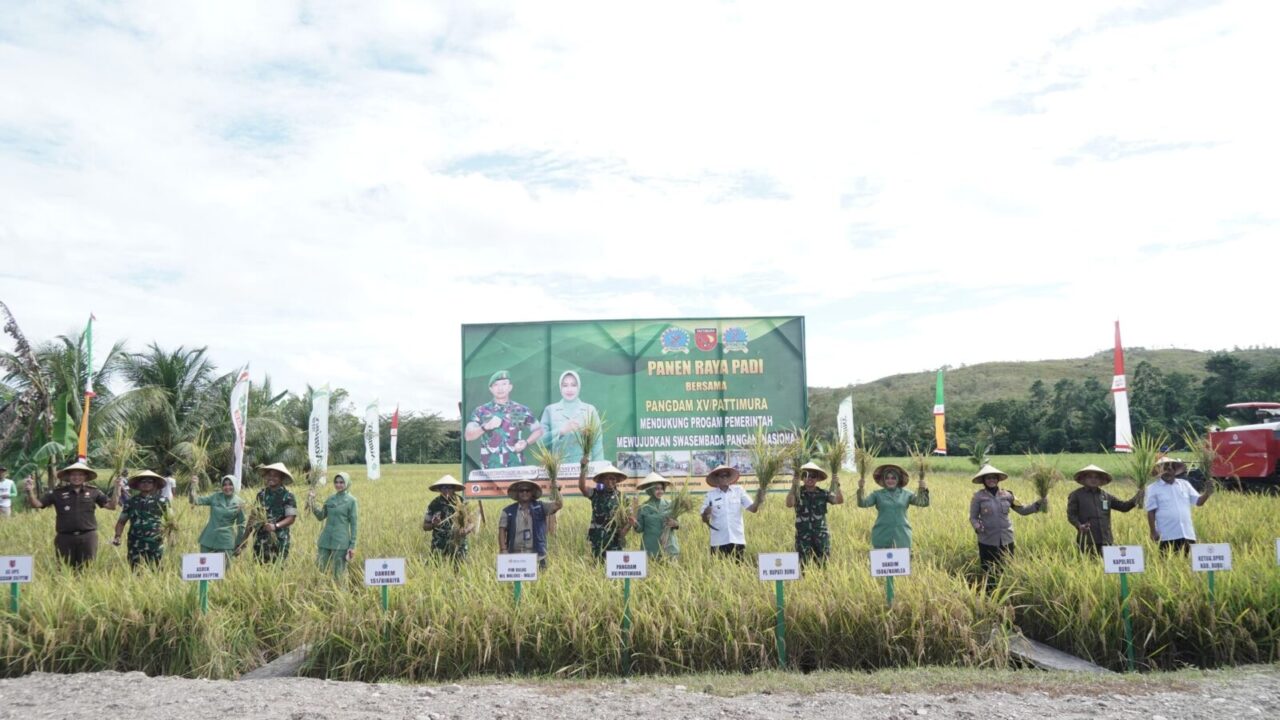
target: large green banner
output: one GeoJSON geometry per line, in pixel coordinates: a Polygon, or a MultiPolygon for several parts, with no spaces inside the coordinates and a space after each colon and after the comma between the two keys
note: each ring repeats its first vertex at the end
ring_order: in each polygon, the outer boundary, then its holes
{"type": "Polygon", "coordinates": [[[468,495],[498,496],[512,480],[547,478],[533,459],[532,445],[545,442],[565,451],[559,478],[565,490],[575,489],[580,459],[588,452],[592,473],[612,462],[634,479],[655,471],[672,478],[703,476],[718,464],[728,463],[747,475],[753,473],[746,448],[758,427],[763,427],[775,443],[789,442],[792,428],[805,425],[807,408],[803,317],[768,317],[754,318],[620,320],[470,325],[462,326],[463,462],[468,495]],[[603,418],[604,435],[592,448],[582,449],[574,431],[593,415],[603,418]]]}

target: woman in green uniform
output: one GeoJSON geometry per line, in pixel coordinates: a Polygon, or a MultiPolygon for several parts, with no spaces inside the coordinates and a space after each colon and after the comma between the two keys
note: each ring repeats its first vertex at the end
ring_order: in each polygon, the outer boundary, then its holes
{"type": "Polygon", "coordinates": [[[892,464],[883,464],[873,470],[873,480],[882,487],[864,496],[864,482],[860,479],[857,489],[858,506],[863,508],[876,507],[877,517],[872,529],[871,544],[874,549],[897,548],[910,548],[912,543],[911,527],[907,518],[908,506],[929,507],[929,494],[923,474],[920,479],[919,495],[905,489],[910,477],[902,467],[892,464]]]}
{"type": "Polygon", "coordinates": [[[220,491],[203,497],[196,496],[196,482],[190,482],[188,499],[192,506],[209,506],[209,518],[198,539],[200,553],[220,552],[227,555],[228,562],[242,541],[246,522],[243,500],[236,495],[234,478],[228,475],[222,477],[220,491]]]}
{"type": "Polygon", "coordinates": [[[308,506],[316,518],[326,522],[318,540],[318,564],[322,570],[331,571],[336,580],[346,574],[347,563],[353,558],[357,540],[358,510],[356,498],[348,492],[350,481],[348,473],[340,472],[333,477],[334,492],[319,508],[315,504],[315,490],[311,490],[308,496],[308,506]]]}
{"type": "Polygon", "coordinates": [[[126,525],[130,525],[127,543],[127,555],[130,566],[136,568],[141,561],[156,567],[163,557],[164,543],[163,531],[165,518],[169,509],[169,502],[161,497],[158,490],[165,482],[163,476],[144,470],[128,478],[128,486],[135,492],[126,500],[116,525],[112,544],[118,547],[121,543],[121,536],[126,525]]]}
{"type": "Polygon", "coordinates": [[[637,489],[648,495],[649,499],[640,505],[633,521],[634,526],[642,536],[642,547],[649,557],[675,559],[679,554],[679,546],[674,532],[680,525],[671,518],[672,501],[663,497],[672,482],[653,471],[637,485],[637,489]]]}

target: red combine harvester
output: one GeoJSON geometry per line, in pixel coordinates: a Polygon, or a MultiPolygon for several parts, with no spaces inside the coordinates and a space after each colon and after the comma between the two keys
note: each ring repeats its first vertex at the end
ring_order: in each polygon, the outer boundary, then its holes
{"type": "Polygon", "coordinates": [[[1280,493],[1280,402],[1246,402],[1226,405],[1229,411],[1254,411],[1258,422],[1210,432],[1210,441],[1217,456],[1212,468],[1213,477],[1223,480],[1227,487],[1260,492],[1280,493]]]}

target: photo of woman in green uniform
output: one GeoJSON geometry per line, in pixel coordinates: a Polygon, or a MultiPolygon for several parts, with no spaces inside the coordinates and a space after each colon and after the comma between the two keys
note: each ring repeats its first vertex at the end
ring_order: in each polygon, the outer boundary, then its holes
{"type": "Polygon", "coordinates": [[[346,472],[339,472],[333,477],[334,494],[327,498],[321,506],[316,506],[314,488],[308,493],[307,504],[316,519],[326,521],[319,538],[317,562],[322,571],[330,571],[336,580],[345,576],[348,562],[353,558],[357,540],[358,518],[358,504],[356,498],[349,493],[350,477],[346,472]]]}
{"type": "Polygon", "coordinates": [[[188,499],[192,506],[209,506],[209,518],[198,539],[200,553],[221,552],[227,554],[229,562],[231,556],[235,554],[243,539],[246,521],[243,499],[236,495],[234,478],[230,475],[221,477],[220,491],[198,498],[195,482],[190,483],[188,499]]]}
{"type": "Polygon", "coordinates": [[[864,508],[876,507],[877,517],[872,529],[871,546],[875,549],[898,548],[911,548],[912,534],[907,512],[909,506],[928,507],[930,503],[928,490],[923,474],[920,479],[919,495],[905,489],[909,479],[907,472],[900,466],[892,464],[883,464],[873,469],[873,480],[882,487],[864,496],[864,482],[860,478],[857,490],[858,506],[864,508]]]}

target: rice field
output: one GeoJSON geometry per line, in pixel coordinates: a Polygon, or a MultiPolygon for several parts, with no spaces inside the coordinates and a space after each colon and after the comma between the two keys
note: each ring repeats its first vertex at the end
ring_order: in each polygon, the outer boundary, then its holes
{"type": "MultiPolygon", "coordinates": [[[[53,512],[24,513],[0,525],[0,554],[35,554],[37,582],[22,586],[20,613],[0,612],[0,675],[116,669],[212,678],[233,677],[305,642],[312,643],[309,674],[337,679],[439,679],[515,672],[585,677],[621,673],[622,582],[605,580],[602,568],[588,559],[586,501],[569,498],[549,547],[551,567],[514,602],[511,585],[494,581],[497,512],[507,501],[485,501],[487,523],[473,540],[469,559],[460,567],[432,560],[420,517],[431,497],[427,484],[456,466],[383,466],[383,480],[366,482],[362,467],[349,467],[360,504],[361,536],[349,579],[335,583],[315,568],[315,542],[321,523],[307,516],[294,526],[292,555],[283,566],[259,566],[246,556],[233,561],[228,579],[209,584],[210,613],[200,615],[195,584],[179,580],[180,553],[194,551],[206,510],[178,503],[179,539],[158,571],[130,571],[123,550],[108,545],[115,512],[99,511],[101,545],[96,563],[78,576],[53,560],[53,512]],[[378,590],[362,584],[362,559],[372,557],[406,557],[409,583],[390,589],[390,611],[383,613],[378,590]]],[[[962,458],[931,459],[932,507],[910,510],[915,531],[912,576],[898,579],[892,608],[885,603],[883,582],[869,577],[867,554],[874,512],[847,504],[831,509],[832,559],[786,587],[787,664],[795,670],[929,666],[1008,667],[1007,634],[1010,628],[1115,669],[1125,667],[1118,578],[1103,575],[1100,561],[1078,557],[1064,511],[1070,480],[1053,488],[1049,513],[1014,518],[1018,553],[990,595],[981,588],[975,542],[967,521],[971,466],[962,458]]],[[[1270,662],[1280,659],[1280,572],[1274,540],[1280,536],[1280,498],[1220,492],[1194,514],[1201,541],[1232,543],[1235,570],[1218,574],[1212,604],[1204,574],[1191,572],[1185,559],[1157,557],[1141,511],[1112,515],[1118,543],[1148,545],[1147,572],[1131,578],[1138,664],[1146,669],[1270,662]]],[[[691,513],[678,533],[683,554],[676,563],[651,564],[649,578],[633,582],[630,672],[673,673],[776,669],[773,584],[758,581],[754,561],[743,566],[707,555],[708,531],[691,513]]],[[[791,550],[793,516],[776,493],[758,515],[746,515],[748,553],[791,550]]],[[[1092,461],[1109,467],[1107,456],[1065,456],[1061,468],[1070,471],[1092,461]]],[[[1030,481],[1014,478],[1006,484],[1023,500],[1034,500],[1030,481]]],[[[1026,458],[996,458],[996,464],[1015,474],[1026,458]]],[[[1122,498],[1133,491],[1123,480],[1108,488],[1122,498]]],[[[857,478],[841,478],[851,500],[857,478]]],[[[302,504],[306,487],[293,486],[302,504]]]]}

